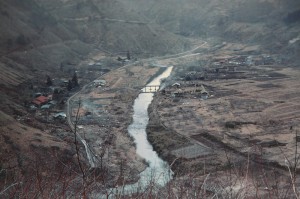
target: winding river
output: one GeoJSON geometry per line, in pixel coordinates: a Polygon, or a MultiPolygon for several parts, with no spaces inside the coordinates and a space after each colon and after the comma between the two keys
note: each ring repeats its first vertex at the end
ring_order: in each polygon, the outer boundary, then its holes
{"type": "MultiPolygon", "coordinates": [[[[128,132],[133,138],[136,145],[136,153],[147,161],[149,165],[144,171],[140,173],[140,178],[138,182],[134,184],[129,184],[118,188],[113,190],[114,193],[118,192],[118,194],[124,195],[128,195],[139,192],[142,192],[149,186],[150,182],[152,187],[162,187],[172,179],[173,172],[171,170],[167,162],[163,161],[153,149],[152,145],[147,140],[146,128],[148,124],[149,118],[147,109],[151,102],[153,98],[154,93],[140,93],[138,97],[135,99],[133,109],[134,109],[133,120],[131,124],[128,128],[128,132]]],[[[171,73],[173,67],[171,66],[166,69],[163,73],[150,82],[147,86],[156,85],[160,85],[162,79],[167,78],[171,73]]]]}

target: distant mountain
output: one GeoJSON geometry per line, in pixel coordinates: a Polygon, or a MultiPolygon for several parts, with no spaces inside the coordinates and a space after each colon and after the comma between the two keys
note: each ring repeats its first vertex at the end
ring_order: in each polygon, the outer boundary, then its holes
{"type": "Polygon", "coordinates": [[[114,0],[110,1],[106,0],[97,1],[89,0],[76,0],[72,1],[60,0],[47,1],[45,0],[2,0],[0,3],[0,70],[2,71],[0,75],[0,84],[4,92],[1,93],[3,99],[13,98],[13,102],[20,102],[17,97],[12,97],[16,94],[17,87],[23,83],[30,80],[39,81],[41,77],[45,79],[45,75],[54,74],[58,72],[62,63],[72,63],[73,65],[84,59],[94,49],[99,49],[116,53],[129,51],[138,56],[149,56],[180,52],[189,48],[190,44],[189,40],[166,30],[159,25],[150,22],[147,18],[134,11],[127,8],[125,4],[121,1],[114,0]]]}
{"type": "Polygon", "coordinates": [[[18,84],[18,82],[30,77],[30,73],[37,70],[56,70],[61,62],[68,60],[75,62],[81,59],[85,56],[94,48],[100,48],[114,52],[125,51],[129,50],[141,54],[153,54],[159,55],[167,53],[179,52],[189,47],[189,42],[181,37],[167,31],[155,24],[150,24],[148,20],[133,12],[130,12],[125,9],[123,4],[117,1],[86,1],[82,0],[72,1],[62,1],[26,0],[22,1],[12,0],[2,0],[0,3],[0,13],[2,16],[0,22],[0,41],[2,44],[0,48],[1,57],[0,61],[3,71],[8,71],[6,75],[11,77],[9,81],[4,79],[4,84],[18,84]],[[13,64],[16,69],[11,69],[13,64]],[[9,75],[13,73],[16,75],[9,75]]]}
{"type": "Polygon", "coordinates": [[[162,26],[166,29],[176,34],[189,37],[212,38],[218,38],[222,41],[240,42],[247,43],[258,44],[272,53],[277,53],[285,55],[292,62],[296,63],[300,61],[298,54],[300,47],[300,19],[299,15],[300,5],[300,1],[296,0],[212,0],[187,0],[183,1],[177,0],[157,0],[153,1],[141,0],[123,0],[124,4],[130,9],[137,11],[153,22],[162,26]]]}

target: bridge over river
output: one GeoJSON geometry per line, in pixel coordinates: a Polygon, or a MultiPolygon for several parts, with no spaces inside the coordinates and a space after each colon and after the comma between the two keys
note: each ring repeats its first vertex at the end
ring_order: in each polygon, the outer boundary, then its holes
{"type": "Polygon", "coordinates": [[[158,85],[146,85],[148,86],[144,86],[141,90],[141,93],[154,93],[158,91],[159,91],[160,86],[158,85]]]}

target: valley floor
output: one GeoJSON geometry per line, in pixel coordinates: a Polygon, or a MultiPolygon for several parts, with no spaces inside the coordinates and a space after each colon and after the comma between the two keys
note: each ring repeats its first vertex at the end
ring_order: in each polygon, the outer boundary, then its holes
{"type": "Polygon", "coordinates": [[[174,169],[178,176],[184,176],[191,175],[195,177],[203,176],[213,173],[217,175],[210,180],[216,185],[225,188],[241,185],[239,191],[244,191],[243,186],[247,187],[247,193],[243,192],[247,196],[271,194],[269,189],[273,189],[271,196],[284,197],[274,193],[274,189],[287,190],[292,183],[287,172],[289,167],[292,171],[296,167],[295,172],[300,166],[297,159],[300,151],[297,146],[300,115],[299,108],[300,69],[296,67],[289,67],[287,63],[283,63],[278,60],[278,55],[264,55],[257,46],[247,47],[240,44],[226,44],[220,48],[207,54],[194,54],[187,58],[180,58],[176,60],[163,60],[164,64],[169,63],[175,65],[175,75],[164,91],[157,94],[150,110],[150,124],[148,128],[149,138],[158,152],[171,163],[175,160],[174,169]],[[207,63],[200,72],[191,70],[189,66],[201,62],[207,63]],[[200,94],[203,87],[209,93],[207,99],[200,94]],[[237,179],[228,179],[234,175],[237,179]],[[238,183],[234,180],[242,180],[238,183]]]}
{"type": "Polygon", "coordinates": [[[273,190],[290,190],[291,182],[287,167],[293,170],[295,159],[299,153],[296,144],[299,139],[297,135],[300,114],[298,110],[300,106],[299,101],[300,93],[298,92],[300,71],[295,67],[288,67],[286,63],[281,62],[276,55],[267,55],[260,51],[259,46],[252,46],[248,47],[240,44],[224,44],[213,48],[206,43],[199,48],[184,54],[156,59],[152,58],[145,61],[134,62],[104,75],[100,79],[105,80],[106,86],[96,86],[92,83],[75,96],[71,103],[73,120],[78,109],[78,99],[82,103],[79,109],[80,117],[78,128],[80,133],[89,144],[99,164],[103,164],[117,177],[120,172],[120,165],[124,165],[126,184],[137,180],[138,173],[145,169],[146,165],[135,153],[135,148],[127,132],[127,126],[131,123],[132,104],[140,88],[146,84],[147,80],[158,72],[157,65],[173,65],[174,69],[172,77],[165,81],[166,86],[163,91],[156,93],[154,100],[149,110],[150,116],[150,122],[148,128],[149,139],[158,153],[170,163],[174,162],[172,167],[177,177],[173,183],[181,181],[190,175],[202,182],[209,173],[211,179],[207,182],[206,189],[215,193],[218,189],[234,189],[231,194],[243,194],[250,197],[257,195],[263,196],[272,194],[280,197],[282,193],[273,190]],[[204,87],[209,94],[207,99],[200,97],[198,92],[204,87]],[[199,71],[191,71],[190,66],[196,63],[199,71]],[[202,67],[200,63],[206,63],[202,67]],[[177,82],[177,86],[171,85],[177,82]]]}

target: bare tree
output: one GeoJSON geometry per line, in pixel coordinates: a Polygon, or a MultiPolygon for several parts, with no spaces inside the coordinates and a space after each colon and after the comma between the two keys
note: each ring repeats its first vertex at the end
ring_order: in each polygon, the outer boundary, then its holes
{"type": "Polygon", "coordinates": [[[86,198],[86,177],[82,162],[81,163],[80,156],[80,152],[77,139],[77,128],[80,115],[79,113],[81,105],[81,100],[78,101],[78,106],[75,120],[74,127],[74,140],[76,152],[77,157],[77,161],[81,172],[83,184],[83,190],[82,197],[85,198],[86,198]]]}

